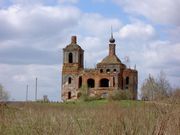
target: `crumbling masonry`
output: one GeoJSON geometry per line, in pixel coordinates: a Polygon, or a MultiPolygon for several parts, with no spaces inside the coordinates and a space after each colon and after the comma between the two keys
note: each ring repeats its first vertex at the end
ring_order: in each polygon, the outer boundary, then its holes
{"type": "Polygon", "coordinates": [[[117,56],[115,52],[115,46],[116,48],[115,40],[111,34],[111,37],[109,41],[109,53],[101,62],[97,64],[95,69],[85,69],[84,66],[84,50],[78,45],[76,40],[76,36],[72,36],[70,44],[66,46],[63,50],[63,58],[62,79],[62,96],[63,100],[73,100],[79,98],[82,86],[86,86],[91,97],[92,96],[103,96],[103,97],[107,96],[115,90],[128,90],[132,93],[133,97],[133,99],[137,99],[137,91],[138,77],[138,73],[136,69],[133,69],[127,68],[125,64],[123,64],[117,56]]]}

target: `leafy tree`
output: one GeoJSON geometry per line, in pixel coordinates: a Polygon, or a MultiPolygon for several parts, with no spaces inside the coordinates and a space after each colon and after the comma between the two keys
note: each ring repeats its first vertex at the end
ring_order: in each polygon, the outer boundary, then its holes
{"type": "Polygon", "coordinates": [[[157,78],[155,78],[151,75],[146,79],[145,80],[142,85],[141,90],[141,96],[143,100],[160,100],[169,96],[171,89],[170,83],[169,82],[166,78],[166,77],[165,73],[161,71],[157,78]]]}
{"type": "Polygon", "coordinates": [[[9,94],[8,93],[0,83],[0,102],[5,101],[7,101],[9,98],[9,94]]]}

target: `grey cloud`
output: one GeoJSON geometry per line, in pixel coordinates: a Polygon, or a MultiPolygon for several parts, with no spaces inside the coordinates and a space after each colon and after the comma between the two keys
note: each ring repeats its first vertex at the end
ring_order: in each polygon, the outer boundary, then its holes
{"type": "Polygon", "coordinates": [[[18,47],[14,48],[0,50],[0,63],[9,64],[13,64],[17,65],[22,64],[48,64],[46,65],[53,64],[57,64],[61,63],[60,53],[57,51],[52,51],[38,50],[33,48],[25,47],[27,48],[19,47],[21,48],[18,47]]]}
{"type": "Polygon", "coordinates": [[[65,33],[63,32],[71,29],[78,24],[78,20],[80,13],[78,9],[74,7],[49,7],[39,5],[34,7],[27,8],[20,6],[12,6],[7,9],[1,9],[0,12],[0,25],[1,23],[0,30],[0,40],[15,39],[19,39],[30,38],[34,39],[41,38],[48,38],[61,33],[65,33]]]}
{"type": "Polygon", "coordinates": [[[0,9],[0,63],[11,64],[56,64],[61,63],[60,52],[58,52],[62,45],[65,44],[64,42],[70,30],[74,28],[78,23],[78,18],[81,12],[77,8],[73,7],[53,7],[38,5],[33,7],[12,6],[6,9],[0,9]]]}

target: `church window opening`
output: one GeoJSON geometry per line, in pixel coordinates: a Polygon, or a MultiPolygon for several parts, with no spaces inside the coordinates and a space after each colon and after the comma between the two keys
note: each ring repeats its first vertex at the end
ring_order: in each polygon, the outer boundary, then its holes
{"type": "Polygon", "coordinates": [[[68,99],[71,99],[71,92],[68,92],[68,99]]]}
{"type": "Polygon", "coordinates": [[[109,73],[110,73],[110,69],[107,69],[106,72],[109,73]]]}
{"type": "Polygon", "coordinates": [[[104,78],[105,79],[101,79],[100,82],[100,87],[109,87],[109,80],[104,78]]]}
{"type": "Polygon", "coordinates": [[[129,77],[126,77],[125,83],[126,81],[125,85],[126,83],[125,89],[128,89],[129,81],[129,77]]]}
{"type": "Polygon", "coordinates": [[[118,70],[114,69],[113,71],[116,72],[118,70]]]}
{"type": "Polygon", "coordinates": [[[95,83],[94,79],[88,79],[87,82],[88,88],[94,88],[95,87],[95,83]]]}
{"type": "Polygon", "coordinates": [[[79,88],[83,87],[82,86],[82,77],[80,75],[79,80],[79,88]]]}
{"type": "Polygon", "coordinates": [[[73,63],[73,54],[71,53],[69,53],[69,58],[68,56],[69,60],[68,58],[69,62],[69,63],[73,63]]]}
{"type": "Polygon", "coordinates": [[[126,85],[129,85],[129,77],[126,77],[126,85]]]}
{"type": "Polygon", "coordinates": [[[103,73],[103,69],[100,69],[100,73],[103,73]]]}
{"type": "Polygon", "coordinates": [[[72,78],[70,76],[68,79],[68,84],[71,84],[72,80],[72,78]]]}

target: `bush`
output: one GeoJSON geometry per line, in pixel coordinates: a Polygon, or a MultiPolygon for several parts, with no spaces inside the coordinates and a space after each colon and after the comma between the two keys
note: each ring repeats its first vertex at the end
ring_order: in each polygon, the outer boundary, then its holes
{"type": "Polygon", "coordinates": [[[8,100],[9,98],[9,94],[8,93],[0,83],[0,102],[3,102],[8,100]]]}
{"type": "Polygon", "coordinates": [[[95,100],[99,100],[103,99],[99,96],[86,96],[88,97],[84,98],[84,101],[91,101],[95,100]]]}
{"type": "Polygon", "coordinates": [[[132,99],[132,95],[129,90],[114,90],[112,94],[109,95],[109,99],[112,100],[125,100],[132,99]]]}
{"type": "Polygon", "coordinates": [[[82,86],[79,93],[78,94],[79,99],[83,101],[90,101],[103,99],[101,97],[97,95],[93,96],[89,96],[89,92],[87,86],[85,85],[83,86],[82,86]]]}
{"type": "Polygon", "coordinates": [[[172,90],[171,96],[170,96],[174,103],[180,103],[180,88],[176,88],[173,92],[172,90]]]}

